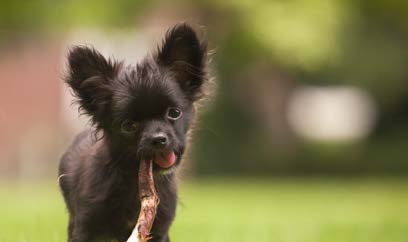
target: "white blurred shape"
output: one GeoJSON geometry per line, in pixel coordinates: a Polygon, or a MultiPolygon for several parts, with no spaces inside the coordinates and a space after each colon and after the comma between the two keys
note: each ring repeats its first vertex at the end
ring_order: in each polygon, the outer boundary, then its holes
{"type": "Polygon", "coordinates": [[[319,141],[351,141],[363,139],[369,135],[374,126],[376,114],[374,102],[368,94],[359,88],[348,86],[320,87],[316,86],[300,87],[295,90],[290,99],[287,112],[289,124],[295,133],[307,139],[319,141]]]}

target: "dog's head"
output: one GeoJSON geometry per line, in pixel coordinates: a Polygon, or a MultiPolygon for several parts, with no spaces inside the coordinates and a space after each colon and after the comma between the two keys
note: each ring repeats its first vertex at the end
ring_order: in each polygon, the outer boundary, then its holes
{"type": "Polygon", "coordinates": [[[102,131],[108,142],[118,150],[124,153],[134,153],[139,159],[154,159],[157,169],[164,171],[170,171],[179,163],[185,147],[187,133],[194,114],[194,104],[203,94],[203,85],[206,81],[206,73],[207,55],[206,44],[200,41],[193,29],[185,24],[180,24],[168,31],[162,45],[155,54],[148,56],[135,66],[126,66],[121,62],[106,59],[93,48],[85,47],[75,47],[70,51],[68,59],[69,65],[69,70],[66,81],[73,90],[78,99],[80,106],[90,117],[97,130],[102,131]]]}

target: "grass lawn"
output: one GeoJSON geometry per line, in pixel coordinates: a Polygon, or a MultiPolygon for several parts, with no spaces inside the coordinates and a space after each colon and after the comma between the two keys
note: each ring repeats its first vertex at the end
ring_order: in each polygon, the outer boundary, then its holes
{"type": "MultiPolygon", "coordinates": [[[[403,242],[408,241],[408,180],[372,179],[347,179],[342,180],[328,179],[279,179],[265,180],[210,179],[206,180],[191,181],[180,188],[180,203],[176,220],[171,231],[172,242],[185,242],[189,241],[200,242],[403,242]]],[[[0,184],[0,242],[61,242],[66,240],[66,229],[67,215],[56,184],[49,183],[33,185],[23,184],[0,184]]]]}

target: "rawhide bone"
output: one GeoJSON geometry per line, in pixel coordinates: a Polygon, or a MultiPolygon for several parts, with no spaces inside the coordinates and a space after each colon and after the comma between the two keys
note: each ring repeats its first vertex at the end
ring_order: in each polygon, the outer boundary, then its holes
{"type": "Polygon", "coordinates": [[[138,179],[139,187],[139,198],[141,202],[141,206],[139,216],[135,227],[132,232],[132,233],[127,242],[147,242],[151,238],[150,233],[155,217],[158,204],[159,204],[159,198],[156,191],[154,186],[153,173],[153,160],[142,160],[140,163],[138,179]]]}

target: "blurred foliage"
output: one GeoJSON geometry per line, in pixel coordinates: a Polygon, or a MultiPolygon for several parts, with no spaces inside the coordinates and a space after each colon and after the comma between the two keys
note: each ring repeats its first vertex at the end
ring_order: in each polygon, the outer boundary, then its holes
{"type": "Polygon", "coordinates": [[[30,0],[24,1],[0,0],[0,27],[3,36],[13,34],[19,35],[28,33],[35,34],[39,31],[50,31],[63,32],[67,28],[75,26],[78,27],[94,26],[129,27],[135,24],[135,16],[141,13],[148,5],[149,1],[135,0],[87,0],[83,1],[79,0],[62,0],[58,1],[46,0],[30,0]]]}
{"type": "MultiPolygon", "coordinates": [[[[217,25],[217,21],[213,19],[212,31],[222,32],[214,34],[217,38],[217,73],[219,77],[219,93],[216,108],[202,121],[212,130],[206,131],[204,126],[196,157],[199,162],[199,171],[210,174],[225,173],[240,174],[244,171],[251,174],[290,173],[306,174],[325,173],[349,174],[384,173],[405,174],[408,170],[408,156],[406,152],[408,130],[406,126],[408,119],[408,54],[406,46],[408,42],[408,6],[406,1],[305,1],[301,0],[281,1],[259,1],[225,1],[214,3],[218,10],[210,17],[223,20],[221,31],[217,25]],[[272,69],[291,74],[279,81],[293,85],[303,84],[328,85],[353,85],[364,89],[373,96],[379,111],[378,123],[373,135],[365,142],[345,144],[313,144],[300,140],[290,140],[280,144],[280,137],[271,137],[250,111],[257,106],[246,108],[237,100],[246,98],[237,96],[237,86],[245,86],[238,95],[242,95],[264,81],[256,71],[252,73],[256,77],[242,80],[242,73],[256,65],[265,62],[272,69]]],[[[285,113],[275,113],[275,119],[279,119],[285,113]]],[[[252,101],[247,99],[248,105],[257,105],[252,101]]]]}
{"type": "Polygon", "coordinates": [[[273,55],[278,61],[288,65],[296,65],[312,70],[319,67],[323,64],[332,62],[338,58],[339,52],[338,40],[341,29],[352,13],[344,2],[335,0],[323,1],[316,0],[278,1],[257,0],[253,1],[245,0],[247,1],[224,1],[220,2],[224,7],[237,9],[238,13],[242,16],[241,20],[244,27],[247,32],[254,36],[256,42],[264,46],[269,52],[266,54],[273,55]]]}
{"type": "MultiPolygon", "coordinates": [[[[169,11],[181,9],[199,14],[210,38],[210,47],[215,48],[214,68],[217,75],[218,93],[213,108],[203,117],[194,155],[198,170],[203,174],[225,173],[240,174],[243,170],[248,174],[262,174],[296,172],[404,172],[408,172],[406,145],[408,114],[408,23],[408,0],[360,0],[354,1],[348,0],[275,0],[177,1],[170,3],[163,1],[121,0],[52,1],[48,0],[29,0],[23,2],[4,0],[0,2],[0,41],[17,36],[47,32],[64,31],[68,28],[90,26],[117,28],[131,28],[137,25],[136,19],[160,5],[168,6],[169,11]],[[288,131],[285,137],[268,133],[253,112],[257,104],[247,93],[257,86],[262,86],[267,78],[275,80],[277,86],[288,93],[294,86],[305,84],[328,85],[351,85],[360,87],[372,94],[379,109],[378,124],[372,137],[357,144],[311,144],[299,139],[288,131]],[[262,72],[256,71],[258,66],[268,66],[262,72]],[[281,78],[271,78],[278,72],[281,78]]],[[[276,111],[276,119],[284,120],[284,113],[276,111]]]]}

